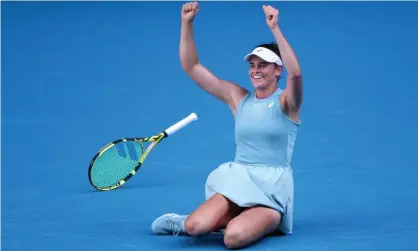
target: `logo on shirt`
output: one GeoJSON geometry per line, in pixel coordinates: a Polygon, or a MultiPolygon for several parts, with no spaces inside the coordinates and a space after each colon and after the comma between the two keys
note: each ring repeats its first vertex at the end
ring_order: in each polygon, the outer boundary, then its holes
{"type": "Polygon", "coordinates": [[[269,103],[267,107],[270,108],[274,105],[275,102],[273,101],[270,103],[269,103]]]}

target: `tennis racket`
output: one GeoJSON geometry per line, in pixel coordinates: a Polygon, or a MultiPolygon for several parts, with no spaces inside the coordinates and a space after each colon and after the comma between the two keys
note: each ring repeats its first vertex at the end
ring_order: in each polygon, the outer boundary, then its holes
{"type": "Polygon", "coordinates": [[[153,148],[165,138],[173,134],[197,119],[197,115],[195,113],[191,113],[190,115],[179,121],[160,133],[150,137],[142,138],[122,138],[108,144],[98,151],[91,161],[89,166],[88,173],[89,181],[93,187],[101,191],[106,191],[113,190],[120,187],[136,174],[153,148]],[[146,149],[144,144],[148,142],[150,143],[146,149]]]}

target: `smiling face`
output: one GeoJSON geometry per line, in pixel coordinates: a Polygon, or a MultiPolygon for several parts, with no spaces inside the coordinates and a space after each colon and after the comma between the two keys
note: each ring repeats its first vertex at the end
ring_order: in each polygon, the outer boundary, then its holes
{"type": "Polygon", "coordinates": [[[281,73],[281,67],[274,63],[270,63],[264,60],[257,56],[254,55],[249,58],[249,71],[248,73],[251,81],[255,89],[263,90],[270,89],[273,85],[277,85],[277,80],[281,73]]]}

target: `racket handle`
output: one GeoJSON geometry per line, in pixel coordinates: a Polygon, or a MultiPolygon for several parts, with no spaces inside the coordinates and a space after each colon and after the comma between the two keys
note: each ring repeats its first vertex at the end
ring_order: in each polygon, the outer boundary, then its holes
{"type": "Polygon", "coordinates": [[[165,132],[167,135],[168,136],[175,133],[176,132],[186,126],[192,122],[197,120],[198,119],[196,114],[195,113],[191,113],[190,115],[183,119],[179,121],[165,130],[165,132]]]}

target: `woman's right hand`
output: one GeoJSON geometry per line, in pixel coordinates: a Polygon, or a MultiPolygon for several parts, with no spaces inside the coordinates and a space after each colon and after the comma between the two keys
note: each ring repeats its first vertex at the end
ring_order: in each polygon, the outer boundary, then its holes
{"type": "Polygon", "coordinates": [[[199,6],[197,2],[191,2],[184,4],[182,7],[181,15],[183,23],[184,22],[192,22],[197,13],[199,9],[199,6]]]}

